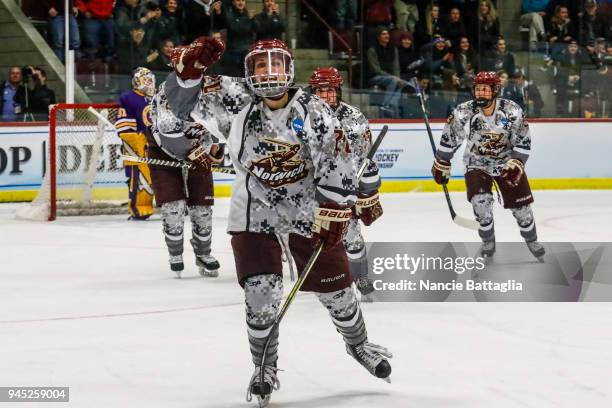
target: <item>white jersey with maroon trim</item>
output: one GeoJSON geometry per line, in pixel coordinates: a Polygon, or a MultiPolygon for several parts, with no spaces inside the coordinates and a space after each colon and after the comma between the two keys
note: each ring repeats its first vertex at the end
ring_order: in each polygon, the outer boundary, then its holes
{"type": "Polygon", "coordinates": [[[242,110],[233,122],[228,142],[230,156],[237,173],[233,189],[230,212],[229,231],[248,231],[262,233],[296,233],[311,237],[311,227],[314,220],[314,211],[318,203],[329,202],[352,205],[356,199],[356,185],[353,156],[337,144],[334,131],[334,122],[331,110],[321,99],[293,87],[289,92],[289,102],[284,108],[271,111],[259,97],[242,110]]]}
{"type": "Polygon", "coordinates": [[[437,151],[438,158],[450,161],[464,140],[468,140],[463,158],[466,172],[473,169],[480,169],[493,176],[499,176],[505,162],[511,158],[517,158],[525,163],[529,157],[531,145],[531,138],[528,123],[520,106],[514,102],[506,99],[497,98],[494,113],[490,116],[485,116],[480,108],[472,101],[465,102],[457,106],[449,117],[443,131],[437,151]]]}
{"type": "MultiPolygon", "coordinates": [[[[361,111],[355,107],[341,101],[334,113],[336,138],[339,148],[349,149],[353,156],[356,171],[360,168],[363,162],[366,158],[372,144],[372,136],[368,121],[361,111]],[[348,140],[348,146],[342,147],[344,142],[348,140]]],[[[379,189],[381,183],[377,165],[374,161],[371,161],[359,182],[359,193],[364,194],[369,194],[379,189]]]]}

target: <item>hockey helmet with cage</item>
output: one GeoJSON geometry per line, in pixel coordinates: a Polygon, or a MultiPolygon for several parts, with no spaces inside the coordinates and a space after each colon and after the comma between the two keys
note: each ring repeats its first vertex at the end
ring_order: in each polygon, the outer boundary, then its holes
{"type": "Polygon", "coordinates": [[[474,98],[477,105],[481,107],[485,107],[489,105],[498,95],[501,88],[501,80],[499,76],[496,72],[492,71],[480,71],[475,77],[473,83],[473,88],[474,98]],[[476,87],[479,85],[487,85],[491,88],[492,99],[476,98],[476,87]]]}
{"type": "Polygon", "coordinates": [[[245,72],[245,78],[248,86],[256,95],[264,97],[278,97],[286,93],[293,83],[294,77],[294,60],[292,55],[285,43],[277,38],[272,40],[259,40],[252,44],[247,55],[244,62],[245,72]]]}
{"type": "Polygon", "coordinates": [[[155,76],[152,71],[147,68],[143,67],[139,67],[134,70],[132,80],[132,89],[142,92],[146,97],[151,97],[155,94],[156,90],[156,80],[155,76]]]}
{"type": "Polygon", "coordinates": [[[314,94],[319,89],[332,88],[336,91],[334,101],[330,100],[331,98],[321,96],[332,108],[336,108],[341,98],[341,88],[343,84],[343,78],[335,67],[325,67],[321,68],[318,68],[314,71],[309,80],[309,84],[314,94]]]}

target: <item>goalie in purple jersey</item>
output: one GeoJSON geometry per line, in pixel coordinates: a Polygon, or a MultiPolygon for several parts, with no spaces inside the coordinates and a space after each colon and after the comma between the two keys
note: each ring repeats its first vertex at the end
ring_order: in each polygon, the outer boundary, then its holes
{"type": "Polygon", "coordinates": [[[363,317],[352,284],[347,256],[342,243],[356,198],[357,186],[352,156],[343,150],[337,151],[332,112],[322,100],[293,86],[294,72],[293,56],[284,43],[278,39],[253,43],[245,59],[245,79],[217,77],[213,88],[207,85],[210,78],[201,75],[205,65],[190,56],[201,52],[198,45],[193,44],[173,62],[174,70],[158,94],[157,114],[159,119],[153,131],[163,141],[181,120],[181,127],[190,121],[198,121],[210,133],[201,139],[202,157],[209,157],[214,136],[225,139],[236,173],[232,194],[228,227],[235,259],[238,282],[244,291],[248,340],[255,369],[248,386],[247,401],[255,395],[262,406],[268,403],[271,393],[279,387],[277,362],[278,358],[278,330],[269,333],[280,308],[283,293],[281,236],[288,234],[287,250],[291,252],[298,268],[302,270],[319,242],[324,241],[324,249],[301,289],[313,292],[329,312],[333,323],[344,339],[348,353],[376,377],[387,379],[391,373],[390,354],[386,349],[369,342],[363,317]],[[263,382],[259,376],[265,344],[270,334],[271,340],[265,359],[263,382]]]}
{"type": "Polygon", "coordinates": [[[503,198],[505,208],[510,209],[518,224],[520,232],[532,254],[542,262],[546,250],[537,240],[536,225],[530,204],[534,201],[525,170],[525,164],[529,156],[531,147],[531,137],[528,123],[520,106],[509,100],[498,98],[501,82],[499,76],[494,72],[479,72],[474,81],[474,99],[457,106],[449,117],[443,131],[437,150],[432,170],[433,179],[439,184],[445,184],[450,176],[450,161],[463,142],[467,141],[463,158],[465,166],[465,181],[467,188],[467,198],[471,203],[479,225],[479,234],[483,242],[480,252],[483,257],[491,258],[495,251],[495,238],[493,216],[493,203],[492,184],[496,183],[503,198]]]}

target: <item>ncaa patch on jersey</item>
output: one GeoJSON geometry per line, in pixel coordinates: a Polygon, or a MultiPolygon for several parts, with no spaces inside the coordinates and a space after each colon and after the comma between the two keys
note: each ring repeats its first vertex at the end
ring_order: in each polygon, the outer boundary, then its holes
{"type": "Polygon", "coordinates": [[[292,122],[292,127],[295,132],[298,133],[302,132],[304,124],[303,120],[300,118],[295,118],[292,122]]]}

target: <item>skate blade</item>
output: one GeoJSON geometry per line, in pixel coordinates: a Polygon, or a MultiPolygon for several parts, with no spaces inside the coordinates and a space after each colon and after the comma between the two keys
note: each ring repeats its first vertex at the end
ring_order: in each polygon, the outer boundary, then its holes
{"type": "Polygon", "coordinates": [[[199,270],[199,274],[203,277],[207,277],[214,278],[218,277],[219,275],[218,269],[213,270],[209,270],[205,268],[201,267],[199,270]]]}
{"type": "Polygon", "coordinates": [[[181,279],[181,275],[182,271],[175,271],[176,275],[177,275],[177,279],[181,279]]]}
{"type": "Polygon", "coordinates": [[[268,395],[263,398],[262,397],[258,395],[257,397],[258,403],[259,408],[263,408],[268,406],[270,401],[270,395],[268,395]]]}
{"type": "Polygon", "coordinates": [[[388,383],[390,384],[392,382],[390,376],[389,377],[383,378],[381,379],[388,383]]]}

